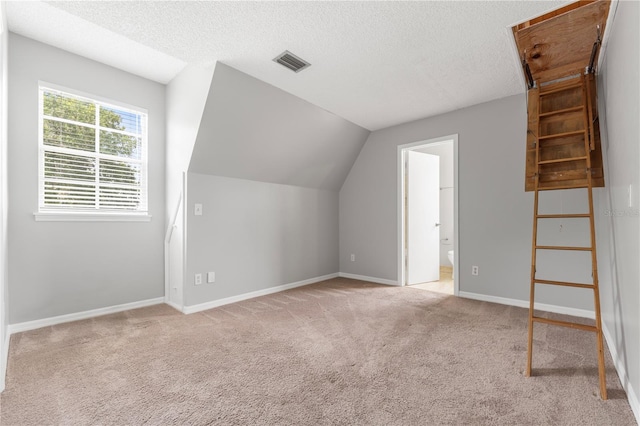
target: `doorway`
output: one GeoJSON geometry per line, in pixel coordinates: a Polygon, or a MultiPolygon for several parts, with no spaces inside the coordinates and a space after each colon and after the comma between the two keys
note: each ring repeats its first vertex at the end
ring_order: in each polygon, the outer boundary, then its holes
{"type": "Polygon", "coordinates": [[[433,291],[457,295],[459,291],[458,268],[458,214],[457,169],[458,135],[449,136],[398,146],[398,281],[404,286],[408,285],[433,291]]]}

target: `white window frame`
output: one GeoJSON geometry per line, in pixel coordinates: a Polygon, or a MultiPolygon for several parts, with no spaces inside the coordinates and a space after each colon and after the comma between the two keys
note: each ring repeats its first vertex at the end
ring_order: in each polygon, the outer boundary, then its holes
{"type": "MultiPolygon", "coordinates": [[[[39,80],[38,85],[38,177],[38,210],[34,215],[36,221],[151,221],[151,216],[149,212],[148,169],[148,113],[146,109],[101,97],[39,80]],[[47,149],[44,143],[44,119],[43,90],[57,91],[95,104],[97,109],[101,106],[123,110],[144,115],[143,124],[141,156],[140,160],[141,186],[141,195],[147,210],[111,210],[101,209],[96,206],[95,210],[83,209],[51,209],[44,205],[44,154],[47,149]]],[[[99,159],[105,155],[98,152],[83,152],[82,155],[89,156],[99,159]]],[[[102,129],[97,121],[94,125],[81,123],[84,126],[102,129]]],[[[114,129],[103,128],[108,132],[114,129]]]]}

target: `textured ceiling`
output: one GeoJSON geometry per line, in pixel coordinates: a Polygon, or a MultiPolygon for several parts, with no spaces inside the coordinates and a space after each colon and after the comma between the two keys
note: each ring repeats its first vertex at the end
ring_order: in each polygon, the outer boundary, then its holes
{"type": "Polygon", "coordinates": [[[370,130],[374,130],[523,92],[524,87],[507,27],[569,2],[564,1],[388,2],[232,2],[152,1],[11,2],[7,3],[8,25],[12,31],[166,84],[187,63],[207,65],[220,61],[295,95],[370,130]],[[312,63],[306,71],[296,74],[271,61],[285,49],[312,63]]]}

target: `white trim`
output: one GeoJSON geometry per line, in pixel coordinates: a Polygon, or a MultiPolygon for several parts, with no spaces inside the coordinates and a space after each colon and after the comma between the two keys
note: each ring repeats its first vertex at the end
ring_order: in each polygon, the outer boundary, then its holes
{"type": "Polygon", "coordinates": [[[131,112],[135,113],[142,112],[148,115],[148,110],[145,108],[114,100],[91,93],[85,92],[60,85],[41,80],[38,80],[38,87],[44,87],[56,91],[70,94],[88,101],[97,101],[108,106],[128,110],[127,112],[131,112]]]}
{"type": "Polygon", "coordinates": [[[13,334],[68,322],[76,321],[100,316],[124,311],[139,308],[160,304],[164,303],[164,296],[158,298],[150,299],[118,305],[86,311],[69,314],[14,324],[9,325],[9,334],[13,334]]]}
{"type": "Polygon", "coordinates": [[[627,394],[628,401],[635,416],[637,422],[640,424],[640,402],[639,395],[635,390],[629,380],[626,368],[623,360],[617,350],[613,336],[604,322],[602,324],[603,334],[605,339],[620,381],[627,394]]]}
{"type": "Polygon", "coordinates": [[[171,301],[171,282],[170,278],[171,274],[171,269],[170,246],[172,237],[174,232],[177,227],[176,222],[178,218],[183,201],[183,192],[180,191],[178,200],[175,211],[165,233],[164,246],[164,267],[165,291],[165,302],[176,309],[182,312],[182,307],[178,308],[177,304],[171,301]]]}
{"type": "Polygon", "coordinates": [[[34,217],[36,221],[68,221],[91,222],[151,222],[152,215],[144,214],[118,213],[74,213],[70,212],[50,213],[35,212],[34,217]]]}
{"type": "Polygon", "coordinates": [[[182,313],[183,313],[183,309],[184,307],[178,304],[171,301],[165,300],[164,303],[176,310],[182,313]]]}
{"type": "Polygon", "coordinates": [[[182,312],[186,314],[190,314],[237,302],[279,292],[290,289],[315,283],[338,277],[338,273],[331,274],[291,283],[273,287],[242,294],[195,305],[185,306],[182,308],[182,312]]]}
{"type": "Polygon", "coordinates": [[[393,286],[400,286],[398,281],[391,280],[379,278],[360,275],[340,272],[338,275],[339,277],[352,279],[380,284],[388,285],[393,286]]]}
{"type": "MultiPolygon", "coordinates": [[[[107,210],[108,214],[120,213],[109,211],[101,199],[102,190],[122,189],[138,191],[138,205],[132,209],[128,197],[122,198],[113,197],[111,202],[120,203],[127,208],[121,212],[125,214],[148,214],[148,111],[119,105],[110,101],[104,102],[91,95],[79,94],[75,91],[60,87],[55,88],[40,80],[38,103],[39,112],[38,119],[39,126],[38,131],[38,213],[57,213],[47,201],[47,184],[53,183],[90,185],[85,187],[83,194],[87,196],[90,192],[89,186],[93,186],[94,198],[92,206],[101,213],[107,210]],[[131,113],[140,119],[141,126],[138,133],[116,131],[115,133],[131,135],[140,140],[140,159],[102,154],[100,138],[103,131],[112,133],[112,129],[104,128],[100,123],[100,115],[103,108],[131,113]],[[52,120],[63,123],[77,125],[94,130],[94,151],[86,151],[77,147],[73,148],[63,148],[46,145],[44,139],[44,122],[52,120]],[[93,124],[85,123],[79,123],[75,121],[46,115],[44,109],[44,98],[47,93],[56,94],[68,99],[75,99],[92,104],[95,108],[95,120],[93,124]],[[81,156],[94,161],[94,171],[90,180],[86,180],[76,175],[76,171],[70,172],[63,178],[57,178],[47,177],[45,172],[47,160],[47,153],[58,153],[66,155],[81,156]],[[139,181],[135,184],[109,183],[101,181],[101,170],[109,165],[101,166],[101,160],[110,161],[119,161],[139,168],[139,181]]],[[[79,214],[84,214],[85,210],[71,203],[62,204],[64,212],[79,214]]],[[[35,220],[48,220],[43,218],[35,220]]]]}
{"type": "MultiPolygon", "coordinates": [[[[529,302],[524,300],[515,299],[486,295],[462,291],[459,292],[459,296],[464,298],[495,303],[525,308],[529,309],[529,302]]],[[[567,307],[557,305],[545,304],[536,302],[534,308],[543,311],[580,317],[594,319],[595,317],[594,311],[567,307]]]]}
{"type": "Polygon", "coordinates": [[[459,239],[459,189],[458,168],[459,164],[458,159],[458,134],[451,135],[414,142],[397,146],[397,164],[398,168],[397,179],[397,265],[398,270],[397,282],[391,285],[405,285],[405,255],[404,251],[405,243],[405,207],[403,198],[405,191],[405,169],[404,152],[413,149],[427,145],[436,144],[449,141],[453,141],[454,171],[454,230],[453,247],[455,259],[453,267],[454,295],[458,295],[459,291],[460,264],[459,239]]]}

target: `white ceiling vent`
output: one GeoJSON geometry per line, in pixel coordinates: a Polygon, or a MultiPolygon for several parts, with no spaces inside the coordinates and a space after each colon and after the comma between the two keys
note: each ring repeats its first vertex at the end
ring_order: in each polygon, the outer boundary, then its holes
{"type": "Polygon", "coordinates": [[[288,51],[285,51],[272,60],[280,64],[297,73],[306,68],[312,65],[288,51]]]}

